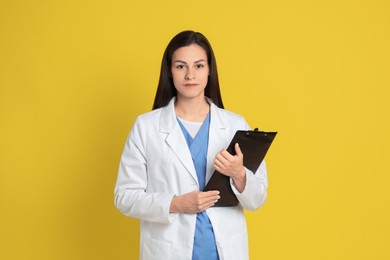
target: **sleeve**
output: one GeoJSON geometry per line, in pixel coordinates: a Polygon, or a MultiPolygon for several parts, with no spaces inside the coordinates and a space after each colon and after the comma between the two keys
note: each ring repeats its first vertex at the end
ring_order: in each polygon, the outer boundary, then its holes
{"type": "Polygon", "coordinates": [[[137,117],[137,119],[127,139],[120,162],[117,179],[114,192],[114,204],[124,215],[143,220],[162,223],[169,223],[173,222],[177,214],[169,213],[170,205],[174,194],[158,193],[150,193],[146,192],[147,188],[147,181],[148,171],[146,153],[146,143],[147,137],[146,131],[142,131],[142,125],[137,117]]]}
{"type": "MultiPolygon", "coordinates": [[[[248,210],[255,210],[262,206],[265,203],[267,195],[268,179],[267,175],[266,164],[264,159],[255,173],[246,168],[246,182],[245,187],[243,192],[241,193],[237,190],[234,184],[232,179],[230,179],[231,187],[237,198],[242,207],[248,210]]],[[[241,129],[251,129],[244,119],[244,127],[241,129]]]]}
{"type": "Polygon", "coordinates": [[[245,209],[250,210],[255,210],[262,206],[266,200],[267,194],[268,181],[265,160],[260,165],[258,169],[255,174],[246,168],[246,183],[244,191],[241,193],[236,189],[233,182],[231,178],[231,185],[232,189],[240,203],[245,209]]]}

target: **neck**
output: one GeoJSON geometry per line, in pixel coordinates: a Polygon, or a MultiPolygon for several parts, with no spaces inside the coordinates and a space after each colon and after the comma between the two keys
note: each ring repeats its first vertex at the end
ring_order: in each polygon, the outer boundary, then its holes
{"type": "Polygon", "coordinates": [[[206,117],[210,109],[210,105],[209,104],[206,100],[205,98],[199,99],[194,100],[194,99],[185,100],[182,98],[177,98],[176,100],[175,107],[175,111],[177,116],[185,120],[195,122],[203,122],[206,117]]]}

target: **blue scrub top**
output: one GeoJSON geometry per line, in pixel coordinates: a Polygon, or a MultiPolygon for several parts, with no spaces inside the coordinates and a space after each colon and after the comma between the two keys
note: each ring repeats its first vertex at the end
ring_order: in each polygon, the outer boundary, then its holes
{"type": "MultiPolygon", "coordinates": [[[[199,190],[203,191],[205,187],[206,170],[207,160],[207,155],[209,136],[210,114],[209,112],[208,114],[195,138],[192,138],[182,123],[177,119],[181,128],[191,153],[197,176],[199,185],[199,190]]],[[[202,260],[206,259],[215,260],[219,259],[212,225],[207,215],[206,210],[197,214],[194,242],[192,260],[202,260]]]]}

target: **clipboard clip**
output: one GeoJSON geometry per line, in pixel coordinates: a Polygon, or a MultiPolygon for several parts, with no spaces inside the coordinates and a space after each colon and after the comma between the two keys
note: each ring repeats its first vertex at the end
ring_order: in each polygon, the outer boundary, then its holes
{"type": "MultiPolygon", "coordinates": [[[[262,132],[264,136],[268,136],[266,135],[268,134],[261,131],[259,131],[259,129],[258,128],[254,128],[254,130],[252,131],[256,132],[262,132]]],[[[249,132],[246,134],[249,135],[249,132]]]]}

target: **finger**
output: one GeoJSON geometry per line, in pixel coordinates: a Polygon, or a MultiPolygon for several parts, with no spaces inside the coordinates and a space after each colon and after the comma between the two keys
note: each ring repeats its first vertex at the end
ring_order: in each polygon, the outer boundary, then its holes
{"type": "Polygon", "coordinates": [[[220,152],[220,155],[225,159],[229,161],[233,158],[233,155],[230,153],[225,149],[224,150],[220,152]]]}
{"type": "Polygon", "coordinates": [[[218,202],[216,201],[217,202],[213,202],[209,204],[208,204],[204,210],[205,210],[213,206],[218,202]]]}
{"type": "Polygon", "coordinates": [[[215,170],[222,174],[226,175],[226,167],[224,165],[220,164],[214,164],[214,166],[215,170]]]}
{"type": "Polygon", "coordinates": [[[219,194],[214,196],[209,197],[203,201],[202,206],[202,207],[206,207],[206,208],[210,207],[216,203],[217,203],[220,198],[219,194]]]}
{"type": "Polygon", "coordinates": [[[197,214],[198,213],[201,212],[214,205],[218,200],[219,199],[214,199],[212,200],[202,201],[202,203],[201,203],[197,206],[195,210],[197,214]]]}
{"type": "Polygon", "coordinates": [[[224,166],[222,162],[217,159],[215,159],[214,163],[214,167],[222,168],[224,166]]]}
{"type": "Polygon", "coordinates": [[[243,154],[238,143],[236,143],[235,146],[235,151],[237,156],[239,157],[243,157],[243,154]]]}
{"type": "Polygon", "coordinates": [[[209,190],[211,191],[207,191],[203,192],[204,195],[208,197],[215,196],[217,196],[221,193],[217,190],[209,190]]]}
{"type": "Polygon", "coordinates": [[[220,192],[215,190],[211,191],[204,192],[202,193],[203,199],[203,203],[208,203],[217,201],[220,197],[220,192]]]}
{"type": "Polygon", "coordinates": [[[206,210],[216,204],[212,202],[212,203],[205,204],[197,208],[192,212],[190,213],[194,213],[196,214],[202,212],[206,210]]]}
{"type": "Polygon", "coordinates": [[[224,165],[228,163],[229,160],[226,157],[225,153],[230,154],[226,151],[221,151],[223,152],[218,153],[216,157],[215,156],[215,160],[219,161],[220,163],[220,164],[224,165]]]}

